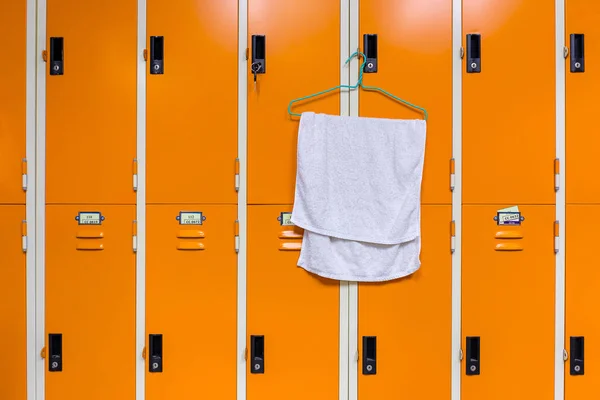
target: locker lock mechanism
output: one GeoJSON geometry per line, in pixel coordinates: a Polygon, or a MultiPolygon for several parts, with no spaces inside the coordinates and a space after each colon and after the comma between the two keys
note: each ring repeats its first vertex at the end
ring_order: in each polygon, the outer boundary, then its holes
{"type": "Polygon", "coordinates": [[[252,35],[252,54],[250,70],[253,75],[254,79],[254,84],[256,87],[257,79],[257,75],[266,73],[266,35],[252,35]]]}
{"type": "Polygon", "coordinates": [[[257,80],[257,74],[261,73],[262,65],[259,63],[255,62],[251,64],[251,72],[253,73],[254,77],[254,81],[256,84],[257,80]]]}

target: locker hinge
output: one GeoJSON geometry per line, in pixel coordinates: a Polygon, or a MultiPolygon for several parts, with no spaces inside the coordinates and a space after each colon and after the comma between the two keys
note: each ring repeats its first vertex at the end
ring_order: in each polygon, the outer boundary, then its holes
{"type": "Polygon", "coordinates": [[[558,253],[559,251],[559,230],[560,224],[559,226],[559,221],[555,221],[554,224],[554,249],[555,253],[558,253]]]}
{"type": "Polygon", "coordinates": [[[455,252],[456,244],[455,245],[456,239],[456,234],[455,221],[451,221],[450,229],[451,239],[451,252],[453,253],[455,252]]]}
{"type": "Polygon", "coordinates": [[[235,188],[236,192],[239,191],[240,185],[240,165],[239,158],[236,158],[235,163],[235,188]]]}
{"type": "Polygon", "coordinates": [[[22,222],[22,250],[25,254],[27,251],[28,246],[27,227],[27,222],[28,221],[24,220],[22,222]]]}
{"type": "Polygon", "coordinates": [[[248,359],[248,348],[245,348],[244,353],[244,360],[247,361],[248,359]]]}
{"type": "Polygon", "coordinates": [[[27,159],[23,159],[22,162],[22,189],[25,191],[27,191],[28,185],[28,178],[27,163],[27,159]]]}
{"type": "Polygon", "coordinates": [[[359,362],[360,358],[358,350],[357,350],[355,354],[355,361],[358,362],[359,362]]]}
{"type": "Polygon", "coordinates": [[[235,245],[234,243],[236,253],[239,253],[240,245],[239,226],[239,220],[236,220],[235,222],[234,231],[234,235],[235,245]]]}
{"type": "Polygon", "coordinates": [[[560,188],[560,161],[558,158],[554,160],[554,166],[555,184],[555,191],[558,191],[560,188]]]}
{"type": "Polygon", "coordinates": [[[132,226],[132,247],[134,252],[137,252],[138,244],[137,226],[137,222],[138,221],[134,220],[132,226]]]}
{"type": "Polygon", "coordinates": [[[147,61],[148,57],[148,53],[147,49],[144,49],[143,51],[143,55],[144,61],[147,61]]]}
{"type": "Polygon", "coordinates": [[[47,62],[48,57],[48,53],[47,50],[43,50],[42,53],[42,60],[45,62],[47,62]]]}
{"type": "Polygon", "coordinates": [[[568,352],[566,349],[563,349],[563,361],[567,362],[565,361],[567,361],[569,357],[568,352]]]}
{"type": "Polygon", "coordinates": [[[569,56],[569,48],[565,46],[563,48],[563,55],[565,59],[569,56]]]}
{"type": "Polygon", "coordinates": [[[40,353],[40,357],[43,359],[47,358],[46,357],[46,347],[44,346],[41,351],[40,353]]]}
{"type": "Polygon", "coordinates": [[[463,48],[461,45],[459,54],[461,59],[463,59],[465,54],[464,47],[463,48]]]}
{"type": "Polygon", "coordinates": [[[462,361],[463,361],[463,356],[464,356],[462,348],[460,349],[459,350],[459,360],[462,361]]]}
{"type": "Polygon", "coordinates": [[[146,359],[146,348],[144,345],[142,352],[142,357],[145,361],[146,359]]]}
{"type": "Polygon", "coordinates": [[[245,53],[245,60],[247,61],[249,58],[249,48],[246,48],[245,53]]]}
{"type": "Polygon", "coordinates": [[[138,163],[137,159],[134,159],[133,162],[133,190],[136,191],[137,191],[138,187],[138,163]]]}
{"type": "Polygon", "coordinates": [[[454,191],[455,187],[455,160],[453,157],[450,161],[450,190],[453,191],[454,191]]]}

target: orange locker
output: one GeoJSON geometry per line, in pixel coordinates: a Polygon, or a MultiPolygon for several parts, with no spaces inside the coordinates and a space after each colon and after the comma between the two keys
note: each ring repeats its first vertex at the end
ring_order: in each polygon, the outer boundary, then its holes
{"type": "Polygon", "coordinates": [[[27,395],[26,390],[26,341],[27,337],[26,320],[26,258],[22,248],[23,222],[25,218],[25,205],[1,205],[0,210],[0,271],[2,278],[3,288],[0,292],[0,319],[3,323],[0,332],[0,343],[4,343],[3,354],[3,361],[0,365],[0,398],[14,400],[25,400],[27,395]]]}
{"type": "Polygon", "coordinates": [[[152,205],[147,207],[147,269],[146,273],[147,337],[146,399],[151,400],[188,399],[195,398],[236,399],[237,257],[234,244],[235,226],[237,207],[233,205],[186,205],[152,205]],[[203,384],[198,385],[199,378],[203,384]]]}
{"type": "Polygon", "coordinates": [[[363,348],[363,337],[375,337],[376,353],[376,375],[363,374],[364,363],[359,362],[359,400],[377,400],[390,398],[423,399],[442,399],[450,397],[451,327],[451,262],[449,221],[451,221],[451,206],[424,206],[422,212],[422,267],[416,272],[403,279],[382,283],[359,283],[358,304],[359,353],[363,361],[367,349],[363,348]]]}
{"type": "Polygon", "coordinates": [[[127,0],[81,1],[77,0],[47,0],[47,40],[46,54],[47,66],[46,89],[46,201],[51,204],[79,204],[92,203],[135,204],[135,194],[133,187],[134,161],[136,155],[137,0],[127,0]]]}
{"type": "Polygon", "coordinates": [[[135,206],[112,206],[52,205],[47,207],[46,218],[46,346],[44,351],[46,360],[46,400],[98,400],[135,398],[135,342],[136,276],[135,255],[132,244],[133,224],[135,217],[135,206]]]}
{"type": "Polygon", "coordinates": [[[554,387],[554,317],[555,299],[554,206],[521,206],[518,211],[500,212],[506,206],[482,205],[463,206],[462,315],[463,352],[462,369],[462,400],[549,399],[553,397],[554,387]]]}
{"type": "Polygon", "coordinates": [[[25,195],[22,185],[22,162],[26,154],[26,57],[26,0],[4,1],[0,7],[0,37],[4,38],[3,43],[3,54],[10,56],[10,64],[0,76],[0,86],[2,93],[0,97],[0,204],[25,204],[25,195]]]}
{"type": "MultiPolygon", "coordinates": [[[[252,47],[252,37],[249,38],[250,56],[248,62],[248,204],[291,204],[294,198],[296,159],[296,148],[299,118],[289,116],[287,109],[290,100],[338,85],[340,80],[340,0],[291,0],[283,1],[261,0],[248,0],[250,35],[265,35],[265,69],[257,77],[256,85],[251,71],[252,57],[261,46],[252,47]]],[[[329,114],[339,115],[340,94],[332,93],[301,104],[294,108],[294,112],[312,111],[329,114]]]]}
{"type": "Polygon", "coordinates": [[[339,282],[318,277],[309,273],[297,266],[302,237],[302,231],[288,224],[292,205],[248,206],[247,330],[248,334],[248,361],[247,400],[304,400],[308,398],[316,400],[328,400],[338,398],[339,366],[339,282]]]}
{"type": "Polygon", "coordinates": [[[595,222],[600,215],[600,205],[567,205],[566,243],[567,247],[566,258],[566,339],[565,348],[569,353],[569,359],[565,364],[565,400],[589,400],[596,399],[600,389],[600,380],[597,374],[600,357],[600,350],[597,339],[600,335],[600,323],[597,317],[597,311],[600,300],[598,293],[598,288],[600,284],[600,272],[597,267],[598,261],[596,236],[590,233],[594,230],[595,222]]]}
{"type": "MultiPolygon", "coordinates": [[[[427,123],[427,145],[423,181],[422,202],[428,204],[450,204],[451,198],[449,176],[450,160],[452,156],[452,53],[451,49],[452,21],[452,0],[427,0],[418,2],[409,0],[370,0],[360,2],[360,39],[363,44],[364,34],[377,34],[377,72],[364,74],[364,85],[377,86],[426,109],[430,116],[427,123]]],[[[359,112],[361,116],[403,119],[423,119],[421,111],[407,107],[377,92],[360,91],[359,112]]]]}
{"type": "Polygon", "coordinates": [[[238,42],[237,33],[238,15],[238,0],[186,0],[174,2],[166,0],[147,0],[148,44],[147,111],[147,153],[148,203],[224,203],[235,204],[237,200],[234,176],[236,172],[237,142],[237,96],[238,42]]]}
{"type": "Polygon", "coordinates": [[[463,0],[463,36],[465,52],[463,68],[463,203],[468,204],[553,204],[555,200],[553,165],[555,157],[555,54],[554,20],[555,16],[554,3],[535,0],[463,0]],[[464,40],[470,34],[479,35],[480,41],[476,35],[464,40]],[[479,73],[465,71],[481,69],[479,73]]]}
{"type": "Polygon", "coordinates": [[[600,60],[600,28],[598,24],[600,17],[600,3],[583,0],[567,0],[566,5],[566,35],[565,42],[570,49],[570,53],[566,61],[566,157],[568,161],[568,185],[566,185],[566,197],[567,203],[596,204],[600,203],[600,186],[590,183],[590,178],[596,176],[600,170],[597,150],[600,146],[600,140],[589,120],[597,114],[598,107],[597,96],[600,90],[600,71],[597,67],[600,60]],[[578,49],[571,42],[571,34],[583,34],[583,41],[582,45],[584,53],[583,72],[571,72],[571,58],[577,56],[578,49]]]}

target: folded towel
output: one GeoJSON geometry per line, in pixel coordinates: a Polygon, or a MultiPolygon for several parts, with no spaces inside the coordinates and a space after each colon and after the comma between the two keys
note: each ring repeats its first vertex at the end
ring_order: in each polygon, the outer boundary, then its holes
{"type": "Polygon", "coordinates": [[[332,116],[305,112],[300,121],[295,200],[291,222],[306,230],[298,265],[320,276],[351,281],[381,281],[393,279],[410,274],[419,268],[420,236],[420,197],[426,133],[426,123],[422,120],[398,120],[332,116]]]}

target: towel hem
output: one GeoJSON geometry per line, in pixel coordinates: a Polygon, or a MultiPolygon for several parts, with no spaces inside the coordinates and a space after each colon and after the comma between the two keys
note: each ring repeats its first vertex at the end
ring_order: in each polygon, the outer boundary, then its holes
{"type": "Polygon", "coordinates": [[[330,273],[311,268],[303,265],[298,264],[298,267],[302,268],[308,272],[319,276],[324,278],[336,280],[340,281],[359,282],[380,282],[389,281],[402,278],[412,274],[420,269],[421,263],[419,262],[416,267],[410,269],[410,270],[399,273],[391,274],[381,277],[359,276],[349,276],[341,274],[330,273]]]}

